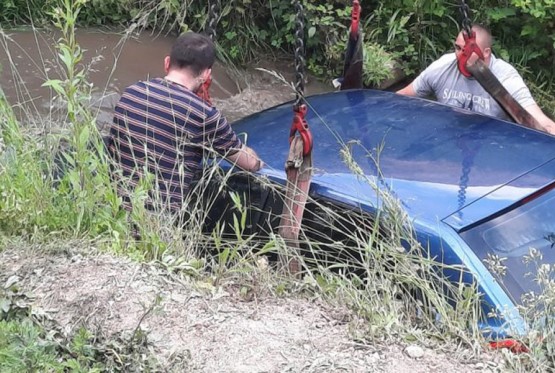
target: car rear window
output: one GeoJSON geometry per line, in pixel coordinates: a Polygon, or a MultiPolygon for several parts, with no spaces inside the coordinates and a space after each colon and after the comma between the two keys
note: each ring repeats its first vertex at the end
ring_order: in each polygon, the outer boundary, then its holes
{"type": "Polygon", "coordinates": [[[555,264],[555,191],[552,190],[493,219],[462,233],[462,237],[472,249],[498,279],[516,303],[522,304],[522,296],[529,292],[539,293],[542,289],[536,280],[539,266],[543,264],[555,264]],[[494,266],[501,270],[491,270],[494,266]],[[536,255],[530,255],[533,251],[536,255]]]}

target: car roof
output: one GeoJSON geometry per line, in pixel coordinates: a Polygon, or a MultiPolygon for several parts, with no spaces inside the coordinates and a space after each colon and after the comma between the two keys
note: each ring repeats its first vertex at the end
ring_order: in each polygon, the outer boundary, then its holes
{"type": "MultiPolygon", "coordinates": [[[[346,146],[364,173],[394,194],[413,217],[424,219],[445,219],[456,228],[462,228],[496,212],[523,198],[553,181],[555,167],[547,166],[555,157],[555,137],[508,122],[423,99],[402,96],[391,92],[371,90],[352,90],[315,95],[307,98],[309,108],[307,120],[314,138],[313,161],[315,170],[311,192],[359,205],[375,202],[375,193],[369,185],[353,174],[340,155],[340,149],[346,146]],[[488,200],[474,209],[467,207],[479,200],[488,200]]],[[[288,150],[288,138],[293,115],[290,102],[244,118],[234,124],[234,130],[247,133],[247,144],[255,149],[268,166],[262,172],[280,179],[284,177],[283,169],[288,150]]]]}

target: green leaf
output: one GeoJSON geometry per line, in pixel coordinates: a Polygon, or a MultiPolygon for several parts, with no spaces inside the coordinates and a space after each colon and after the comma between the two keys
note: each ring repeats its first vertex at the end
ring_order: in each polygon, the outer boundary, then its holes
{"type": "Polygon", "coordinates": [[[240,295],[244,297],[247,296],[250,289],[248,287],[244,286],[242,287],[241,287],[240,291],[240,295]]]}
{"type": "Polygon", "coordinates": [[[230,249],[228,248],[226,248],[220,252],[219,255],[220,260],[220,264],[224,264],[223,265],[227,264],[230,253],[230,249]]]}
{"type": "Polygon", "coordinates": [[[238,220],[236,214],[233,214],[233,223],[234,231],[236,235],[237,238],[240,239],[241,233],[240,225],[238,220]]]}
{"type": "Polygon", "coordinates": [[[74,61],[72,57],[72,53],[70,51],[67,46],[62,46],[60,49],[61,53],[58,54],[58,56],[65,66],[68,71],[73,71],[73,63],[74,61]]]}
{"type": "Polygon", "coordinates": [[[0,298],[0,311],[1,311],[6,314],[10,311],[11,305],[12,304],[11,300],[10,300],[6,298],[0,298]]]}
{"type": "Polygon", "coordinates": [[[42,87],[51,87],[57,93],[61,95],[65,94],[64,93],[64,89],[62,86],[62,81],[57,79],[51,79],[53,80],[49,80],[42,84],[42,87]]]}
{"type": "Polygon", "coordinates": [[[533,35],[537,35],[538,31],[538,30],[536,27],[529,24],[526,25],[525,24],[521,31],[521,36],[533,35]]]}
{"type": "Polygon", "coordinates": [[[493,8],[486,11],[489,17],[490,18],[494,21],[499,21],[516,15],[516,11],[514,8],[502,7],[504,8],[498,7],[497,8],[493,8]]]}
{"type": "Polygon", "coordinates": [[[308,31],[308,37],[310,38],[314,37],[314,36],[316,32],[316,28],[314,27],[310,27],[308,31]]]}
{"type": "Polygon", "coordinates": [[[85,126],[79,136],[79,143],[80,149],[85,149],[86,146],[89,140],[90,135],[90,131],[88,126],[85,126]]]}
{"type": "Polygon", "coordinates": [[[247,214],[245,210],[242,214],[241,219],[241,231],[243,231],[246,227],[247,214]]]}

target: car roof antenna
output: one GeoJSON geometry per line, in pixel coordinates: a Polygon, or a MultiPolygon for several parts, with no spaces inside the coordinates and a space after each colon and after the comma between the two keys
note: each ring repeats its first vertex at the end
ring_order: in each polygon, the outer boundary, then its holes
{"type": "Polygon", "coordinates": [[[305,58],[304,17],[304,10],[300,0],[295,0],[296,26],[295,38],[296,42],[295,55],[295,81],[296,99],[293,106],[293,122],[291,126],[289,137],[290,149],[285,165],[285,170],[287,178],[285,198],[281,215],[278,234],[285,242],[284,253],[280,254],[280,264],[293,275],[298,276],[301,271],[301,259],[299,253],[299,235],[301,228],[302,219],[308,195],[312,174],[312,158],[313,138],[305,118],[307,111],[307,105],[304,98],[304,87],[306,62],[305,58]]]}

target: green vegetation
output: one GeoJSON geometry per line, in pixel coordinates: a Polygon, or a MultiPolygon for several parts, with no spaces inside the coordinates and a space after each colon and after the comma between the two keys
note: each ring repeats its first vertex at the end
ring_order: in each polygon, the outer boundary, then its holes
{"type": "MultiPolygon", "coordinates": [[[[389,0],[365,2],[361,20],[366,44],[365,49],[372,54],[365,63],[372,76],[367,75],[366,83],[377,86],[387,77],[393,59],[408,76],[415,74],[441,54],[451,49],[453,39],[460,27],[461,17],[458,2],[389,0]]],[[[541,105],[549,114],[555,108],[552,90],[555,56],[553,46],[555,41],[554,10],[549,0],[528,1],[516,0],[504,1],[481,0],[470,3],[472,20],[488,25],[495,36],[494,52],[519,67],[531,85],[541,105]]],[[[220,4],[216,33],[222,58],[238,63],[245,63],[278,50],[291,54],[294,47],[295,13],[290,0],[263,1],[259,0],[237,0],[229,2],[219,0],[211,2],[220,4]]],[[[205,30],[209,22],[208,2],[164,0],[160,1],[146,0],[84,0],[76,21],[84,26],[141,27],[176,33],[187,30],[205,30]]],[[[308,66],[312,72],[326,79],[336,78],[341,73],[343,53],[349,22],[351,1],[346,0],[329,1],[304,1],[305,8],[308,66]]],[[[57,0],[35,0],[29,1],[12,0],[0,2],[0,25],[27,25],[32,21],[35,26],[51,26],[50,10],[57,4],[57,0]]]]}
{"type": "MultiPolygon", "coordinates": [[[[147,174],[140,187],[133,191],[134,210],[129,214],[124,210],[109,172],[109,163],[93,115],[85,104],[91,94],[85,70],[81,70],[82,53],[74,34],[76,25],[120,25],[168,30],[203,29],[208,19],[200,2],[186,1],[36,0],[32,1],[4,1],[0,6],[1,23],[53,25],[62,32],[58,47],[63,78],[44,82],[65,104],[64,132],[36,136],[24,130],[1,92],[0,96],[0,243],[19,237],[37,242],[61,238],[83,238],[99,240],[105,250],[129,255],[139,260],[160,261],[170,271],[209,280],[213,286],[223,286],[230,277],[241,284],[241,294],[247,296],[263,283],[281,296],[302,283],[304,291],[316,293],[330,301],[344,303],[368,322],[360,337],[366,339],[398,336],[456,342],[478,351],[484,341],[476,327],[485,316],[480,311],[480,296],[474,287],[450,282],[441,275],[442,269],[415,240],[406,216],[396,200],[373,185],[384,203],[384,213],[378,217],[337,212],[333,207],[311,200],[327,218],[318,222],[337,239],[324,243],[310,239],[308,230],[302,243],[308,255],[297,258],[304,264],[304,281],[283,280],[283,269],[275,265],[262,276],[259,268],[267,256],[284,253],[288,248],[279,237],[271,236],[262,241],[247,233],[247,211],[245,197],[232,193],[233,219],[227,226],[219,223],[209,236],[201,231],[208,212],[198,196],[206,196],[212,181],[222,186],[206,204],[216,204],[216,196],[228,193],[223,189],[232,175],[222,173],[215,167],[208,169],[187,203],[191,217],[178,226],[162,209],[155,213],[143,209],[141,203],[153,190],[154,178],[147,174]]],[[[57,335],[56,326],[34,316],[21,292],[14,290],[15,282],[7,284],[0,296],[0,371],[90,371],[123,370],[130,364],[138,371],[156,364],[141,352],[147,341],[139,331],[118,346],[82,328],[71,336],[57,335]],[[113,358],[109,350],[127,358],[123,361],[113,358]]],[[[388,77],[383,68],[394,59],[410,74],[448,48],[457,29],[457,8],[432,1],[391,1],[372,4],[364,18],[367,51],[372,51],[366,62],[375,73],[365,78],[373,85],[388,77]]],[[[277,49],[292,50],[294,21],[290,1],[238,0],[224,5],[218,27],[218,41],[230,60],[245,62],[257,57],[257,52],[277,49]]],[[[499,32],[523,15],[527,15],[522,29],[514,28],[497,41],[500,52],[516,57],[544,82],[551,82],[551,71],[539,62],[553,59],[547,44],[548,32],[538,38],[541,23],[552,14],[550,8],[515,2],[511,8],[493,8],[483,0],[475,19],[487,21],[499,32]],[[514,33],[537,26],[534,49],[516,53],[528,34],[516,38],[514,33]],[[522,41],[520,46],[504,44],[510,39],[522,41]]],[[[325,3],[306,3],[309,65],[315,73],[336,72],[340,69],[349,9],[343,0],[325,3]]],[[[529,315],[533,328],[527,342],[533,349],[524,359],[507,354],[507,360],[516,371],[533,371],[553,362],[554,328],[536,311],[553,309],[552,285],[546,276],[546,296],[531,303],[529,315]]],[[[342,157],[356,175],[363,177],[350,155],[351,144],[346,144],[342,157]]],[[[550,84],[534,86],[545,92],[541,102],[551,103],[550,84]]],[[[267,188],[274,188],[265,180],[259,181],[267,188]]],[[[281,196],[282,190],[271,190],[281,196]]]]}
{"type": "Polygon", "coordinates": [[[32,307],[32,299],[19,288],[18,278],[14,276],[9,279],[0,290],[0,371],[8,373],[31,372],[87,372],[126,371],[155,371],[158,366],[155,357],[151,356],[147,348],[147,343],[144,333],[140,332],[140,323],[128,341],[121,337],[104,340],[101,335],[96,335],[84,328],[80,328],[71,335],[67,335],[43,313],[39,312],[32,307]]]}

